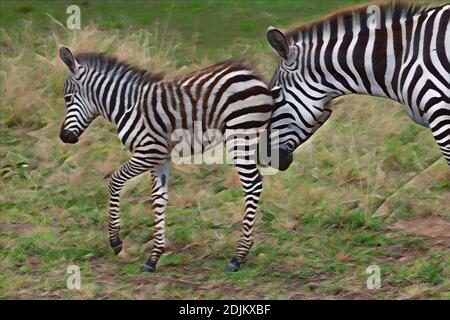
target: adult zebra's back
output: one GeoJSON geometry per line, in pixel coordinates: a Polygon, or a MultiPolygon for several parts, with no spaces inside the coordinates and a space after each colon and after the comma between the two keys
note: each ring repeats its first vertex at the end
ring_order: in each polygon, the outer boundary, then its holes
{"type": "Polygon", "coordinates": [[[167,202],[169,163],[174,148],[181,145],[176,154],[185,156],[202,151],[224,141],[238,172],[244,191],[246,205],[241,239],[227,270],[236,272],[253,243],[253,229],[257,207],[262,188],[261,177],[257,168],[255,149],[257,145],[259,130],[265,128],[273,110],[273,101],[270,90],[254,70],[238,62],[229,61],[220,63],[179,78],[167,79],[99,54],[93,53],[73,55],[68,48],[60,48],[60,56],[71,72],[65,83],[64,94],[66,105],[66,115],[61,127],[60,137],[63,142],[75,143],[94,118],[101,115],[116,125],[120,139],[132,154],[131,158],[112,175],[109,185],[110,198],[109,211],[109,234],[111,247],[118,254],[122,249],[122,242],[119,237],[120,221],[119,216],[120,192],[127,181],[149,170],[152,175],[152,198],[155,230],[153,250],[143,269],[147,271],[155,271],[157,262],[165,249],[165,232],[164,225],[165,209],[167,202]],[[199,148],[192,147],[200,144],[199,148]]]}
{"type": "Polygon", "coordinates": [[[429,127],[446,160],[450,164],[450,4],[434,8],[426,8],[393,3],[381,6],[372,5],[349,11],[340,12],[312,24],[295,29],[285,35],[280,31],[271,27],[267,31],[268,41],[282,59],[272,79],[271,86],[274,92],[276,106],[270,126],[271,131],[278,130],[279,136],[280,154],[285,156],[280,160],[280,170],[287,170],[292,160],[292,152],[312,135],[328,118],[332,112],[329,105],[331,99],[348,94],[357,93],[390,98],[403,104],[408,116],[419,124],[429,127]]]}

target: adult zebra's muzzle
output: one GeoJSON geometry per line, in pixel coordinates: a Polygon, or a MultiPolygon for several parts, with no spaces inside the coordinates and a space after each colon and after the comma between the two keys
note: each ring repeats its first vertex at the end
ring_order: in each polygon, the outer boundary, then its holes
{"type": "Polygon", "coordinates": [[[72,131],[61,128],[60,133],[60,139],[65,143],[73,144],[78,142],[78,138],[75,133],[72,132],[72,131]]]}
{"type": "Polygon", "coordinates": [[[278,170],[283,171],[287,170],[292,162],[293,160],[293,155],[292,153],[288,151],[283,149],[279,149],[279,159],[278,170]]]}
{"type": "Polygon", "coordinates": [[[292,152],[279,148],[277,149],[269,149],[269,152],[261,152],[261,149],[259,149],[260,154],[259,155],[258,163],[263,166],[269,166],[277,170],[284,171],[288,169],[293,160],[293,156],[292,152]]]}
{"type": "Polygon", "coordinates": [[[293,160],[293,154],[292,152],[282,148],[277,143],[273,144],[271,141],[273,138],[271,134],[270,129],[266,129],[266,134],[261,135],[260,138],[258,148],[258,164],[264,166],[269,166],[277,170],[284,171],[288,169],[293,160]]]}

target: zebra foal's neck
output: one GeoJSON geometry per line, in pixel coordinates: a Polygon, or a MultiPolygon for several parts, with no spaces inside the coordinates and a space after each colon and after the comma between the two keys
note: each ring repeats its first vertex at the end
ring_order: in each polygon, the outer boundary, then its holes
{"type": "Polygon", "coordinates": [[[84,75],[84,80],[82,81],[87,89],[86,92],[87,97],[97,109],[98,113],[117,126],[120,132],[121,120],[124,115],[132,110],[136,109],[135,112],[139,112],[137,106],[144,86],[162,78],[162,74],[154,74],[146,70],[136,68],[124,62],[119,61],[115,58],[111,58],[99,53],[80,53],[75,58],[83,65],[88,67],[84,75]]]}

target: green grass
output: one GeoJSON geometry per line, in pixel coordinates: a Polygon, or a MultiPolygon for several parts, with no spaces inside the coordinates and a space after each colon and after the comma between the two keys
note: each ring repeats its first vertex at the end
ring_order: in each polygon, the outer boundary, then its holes
{"type": "Polygon", "coordinates": [[[271,24],[284,26],[307,19],[319,17],[325,11],[339,8],[361,2],[356,0],[338,1],[317,1],[313,3],[305,0],[283,2],[261,1],[122,1],[108,1],[106,5],[100,1],[58,1],[54,2],[20,1],[2,1],[2,8],[0,18],[3,24],[9,28],[20,28],[23,24],[23,19],[31,21],[39,31],[48,32],[55,29],[48,15],[53,17],[64,24],[67,18],[66,9],[70,4],[76,4],[80,6],[82,23],[94,20],[98,28],[106,30],[115,29],[124,31],[130,29],[135,30],[156,28],[166,36],[181,38],[184,44],[189,43],[195,46],[181,46],[178,59],[179,63],[190,63],[198,57],[207,55],[212,60],[227,54],[229,46],[234,43],[239,43],[244,50],[244,56],[249,57],[249,47],[264,40],[266,28],[271,24]]]}
{"type": "Polygon", "coordinates": [[[95,121],[75,146],[62,145],[57,136],[63,116],[62,86],[67,73],[57,58],[57,45],[65,44],[76,50],[99,50],[113,53],[154,71],[181,72],[227,58],[241,58],[254,64],[268,79],[275,68],[277,61],[264,36],[267,25],[286,27],[308,21],[359,1],[165,2],[79,2],[82,12],[82,30],[67,32],[45,13],[64,23],[65,9],[70,2],[24,2],[2,1],[0,13],[1,84],[0,89],[0,265],[0,298],[133,298],[144,299],[197,298],[201,299],[222,298],[306,299],[317,298],[448,298],[449,237],[432,229],[450,221],[450,174],[429,131],[411,122],[399,105],[386,100],[359,96],[346,97],[335,109],[332,119],[296,153],[294,163],[288,171],[264,178],[264,189],[256,225],[256,242],[242,270],[233,274],[223,272],[239,238],[243,207],[242,190],[231,166],[175,166],[171,173],[167,222],[167,252],[161,259],[157,274],[141,274],[138,270],[149,254],[149,241],[152,237],[149,176],[142,176],[130,182],[122,194],[122,236],[125,242],[125,255],[116,258],[110,250],[107,237],[107,177],[129,157],[111,125],[101,120],[95,121]],[[381,290],[366,289],[366,268],[373,263],[381,266],[381,290]],[[81,291],[66,289],[67,266],[80,265],[82,277],[81,291]],[[378,216],[373,215],[383,203],[386,209],[378,216]],[[412,231],[401,226],[411,222],[416,228],[412,231]],[[424,224],[431,219],[434,225],[424,224]]]}

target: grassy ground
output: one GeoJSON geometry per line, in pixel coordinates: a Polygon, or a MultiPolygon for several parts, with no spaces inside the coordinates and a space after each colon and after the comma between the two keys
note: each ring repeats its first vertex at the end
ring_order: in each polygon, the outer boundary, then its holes
{"type": "Polygon", "coordinates": [[[45,13],[64,23],[67,2],[46,3],[1,1],[0,170],[0,298],[272,298],[276,299],[347,298],[449,298],[450,174],[429,131],[411,122],[398,104],[386,100],[359,96],[345,97],[336,107],[332,118],[297,154],[289,171],[263,179],[265,187],[258,216],[256,243],[242,270],[231,275],[223,272],[238,240],[243,209],[242,190],[231,166],[181,166],[173,168],[170,185],[167,227],[168,248],[155,274],[140,274],[139,269],[149,253],[152,217],[149,201],[150,190],[149,177],[143,176],[130,182],[122,194],[122,236],[125,240],[125,253],[119,257],[113,255],[107,241],[107,177],[128,158],[112,127],[103,120],[96,120],[76,146],[63,145],[57,137],[63,116],[62,86],[67,73],[57,58],[57,46],[62,43],[78,50],[104,50],[156,71],[178,72],[230,57],[242,58],[254,64],[269,78],[277,62],[263,38],[267,25],[286,27],[296,22],[305,22],[356,1],[238,2],[140,3],[108,2],[109,6],[95,2],[81,2],[83,30],[68,32],[45,13]],[[365,269],[373,263],[381,267],[381,290],[367,290],[365,269]],[[82,278],[81,290],[66,289],[68,265],[80,265],[82,278]]]}

